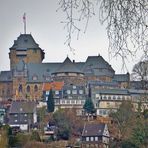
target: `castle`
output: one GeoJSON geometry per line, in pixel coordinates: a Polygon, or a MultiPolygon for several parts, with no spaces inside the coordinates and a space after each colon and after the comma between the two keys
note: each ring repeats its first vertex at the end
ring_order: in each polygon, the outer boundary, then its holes
{"type": "Polygon", "coordinates": [[[109,63],[104,60],[102,56],[98,55],[99,56],[89,56],[85,62],[79,62],[71,61],[67,56],[64,62],[58,63],[57,62],[53,63],[44,63],[42,62],[44,58],[45,54],[44,52],[35,41],[31,34],[21,34],[14,42],[14,43],[10,49],[9,55],[10,63],[10,71],[1,71],[0,76],[0,98],[5,99],[32,99],[39,100],[42,98],[43,92],[42,88],[44,83],[47,83],[53,81],[60,81],[64,82],[64,85],[69,85],[84,86],[90,81],[96,81],[109,83],[113,83],[113,82],[117,84],[119,88],[128,88],[129,86],[130,77],[129,73],[125,74],[115,74],[114,70],[109,63]]]}

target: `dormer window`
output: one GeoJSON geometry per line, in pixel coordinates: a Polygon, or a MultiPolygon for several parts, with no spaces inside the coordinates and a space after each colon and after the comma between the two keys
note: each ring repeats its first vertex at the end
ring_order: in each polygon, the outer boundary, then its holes
{"type": "Polygon", "coordinates": [[[28,39],[25,39],[24,42],[27,43],[28,41],[28,39]]]}
{"type": "Polygon", "coordinates": [[[35,80],[33,81],[38,80],[37,74],[36,76],[35,74],[32,78],[32,80],[35,80]]]}
{"type": "Polygon", "coordinates": [[[51,78],[50,76],[45,76],[45,80],[47,81],[52,79],[51,78]]]}

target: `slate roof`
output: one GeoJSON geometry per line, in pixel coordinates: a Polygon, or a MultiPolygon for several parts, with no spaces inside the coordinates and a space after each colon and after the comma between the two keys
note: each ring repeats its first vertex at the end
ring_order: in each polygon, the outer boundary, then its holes
{"type": "Polygon", "coordinates": [[[13,45],[10,49],[10,50],[13,49],[20,50],[35,49],[39,49],[39,45],[36,43],[31,34],[22,34],[16,39],[18,40],[14,40],[14,44],[13,45]]]}
{"type": "Polygon", "coordinates": [[[115,74],[113,80],[113,81],[122,82],[128,82],[130,79],[129,73],[125,74],[115,74]]]}
{"type": "Polygon", "coordinates": [[[109,82],[99,81],[95,81],[92,80],[88,81],[88,83],[89,84],[93,86],[101,86],[112,87],[116,88],[114,87],[118,88],[119,86],[120,85],[116,82],[109,82]]]}
{"type": "MultiPolygon", "coordinates": [[[[34,83],[35,82],[49,82],[49,80],[46,80],[45,77],[50,76],[48,77],[52,77],[52,74],[58,73],[69,72],[79,73],[83,74],[88,75],[89,71],[89,70],[84,71],[86,65],[88,64],[86,60],[86,62],[77,62],[79,63],[74,62],[74,63],[67,57],[63,63],[29,63],[25,65],[24,64],[23,60],[22,62],[21,60],[16,66],[17,70],[20,70],[25,66],[27,67],[28,75],[28,82],[34,83]],[[37,76],[37,79],[35,80],[33,80],[33,76],[37,76]]],[[[108,75],[112,76],[114,73],[115,72],[110,72],[110,74],[106,68],[105,71],[101,72],[101,71],[96,72],[92,67],[93,71],[94,72],[90,74],[95,75],[99,75],[97,76],[104,75],[108,75]]],[[[93,62],[93,58],[96,59],[96,57],[92,57],[90,58],[93,62]]],[[[100,58],[101,60],[103,59],[101,58],[100,58]]],[[[106,63],[105,65],[107,65],[106,63]]]]}
{"type": "Polygon", "coordinates": [[[103,76],[109,76],[113,77],[114,73],[115,73],[112,67],[110,66],[112,65],[107,64],[109,63],[105,61],[102,56],[98,55],[100,56],[88,56],[88,57],[85,63],[84,64],[83,68],[82,68],[84,73],[87,75],[103,76]]]}
{"type": "Polygon", "coordinates": [[[10,71],[1,71],[0,74],[0,82],[11,82],[12,80],[12,72],[10,71]]]}
{"type": "Polygon", "coordinates": [[[86,123],[84,126],[83,133],[82,131],[82,136],[90,136],[88,137],[93,136],[102,136],[105,128],[105,124],[103,123],[98,123],[100,124],[94,123],[86,123]]]}
{"type": "Polygon", "coordinates": [[[69,72],[74,73],[83,73],[80,69],[76,67],[76,65],[72,62],[71,61],[68,56],[63,63],[58,67],[58,69],[53,72],[53,74],[57,73],[61,73],[65,72],[64,73],[66,72],[71,73],[69,72]]]}
{"type": "Polygon", "coordinates": [[[11,114],[14,113],[33,113],[33,112],[36,107],[36,102],[30,101],[13,101],[10,107],[9,113],[11,114]]]}
{"type": "Polygon", "coordinates": [[[45,77],[49,77],[47,76],[51,77],[51,73],[55,71],[55,68],[56,70],[59,66],[60,65],[62,64],[58,63],[43,63],[37,64],[33,63],[29,63],[28,65],[27,63],[28,73],[29,76],[28,77],[28,82],[44,82],[48,81],[48,82],[51,80],[46,80],[45,77]],[[37,80],[33,80],[33,76],[37,76],[37,80]]]}
{"type": "Polygon", "coordinates": [[[86,61],[85,65],[88,65],[93,64],[90,66],[93,66],[95,68],[108,68],[113,70],[111,66],[111,65],[108,64],[108,62],[106,62],[102,56],[98,55],[99,56],[88,56],[87,60],[86,61]]]}
{"type": "Polygon", "coordinates": [[[129,93],[128,89],[101,89],[99,90],[92,90],[94,91],[101,94],[109,94],[122,95],[129,95],[129,93]]]}

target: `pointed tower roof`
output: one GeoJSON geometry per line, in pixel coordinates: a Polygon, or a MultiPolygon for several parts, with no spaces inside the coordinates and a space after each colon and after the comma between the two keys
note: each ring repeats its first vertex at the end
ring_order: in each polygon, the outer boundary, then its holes
{"type": "Polygon", "coordinates": [[[10,49],[10,50],[13,49],[20,50],[35,49],[39,49],[40,47],[39,46],[35,41],[31,34],[22,34],[16,39],[18,40],[14,40],[14,44],[13,45],[10,49]]]}
{"type": "Polygon", "coordinates": [[[64,61],[54,73],[53,71],[53,75],[55,73],[66,73],[64,72],[73,73],[84,73],[78,69],[72,61],[71,63],[71,61],[68,56],[64,61]]]}

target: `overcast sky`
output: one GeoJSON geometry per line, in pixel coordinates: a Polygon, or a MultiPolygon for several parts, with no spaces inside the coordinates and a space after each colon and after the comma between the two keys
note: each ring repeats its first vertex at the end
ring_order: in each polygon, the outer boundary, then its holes
{"type": "MultiPolygon", "coordinates": [[[[45,52],[45,58],[43,62],[63,62],[68,55],[71,60],[75,60],[77,62],[84,62],[88,56],[95,56],[99,54],[104,57],[105,60],[109,62],[117,73],[126,73],[127,71],[121,71],[122,64],[121,59],[117,59],[115,58],[110,60],[108,54],[108,41],[106,33],[105,26],[101,26],[98,20],[92,19],[89,24],[87,31],[85,34],[82,32],[79,37],[78,41],[75,36],[72,45],[76,50],[74,55],[64,43],[66,39],[66,30],[64,30],[64,25],[60,22],[64,20],[64,15],[61,11],[55,12],[58,7],[58,0],[0,0],[0,71],[5,70],[9,70],[9,62],[10,64],[8,53],[9,53],[9,49],[13,44],[14,40],[16,40],[20,33],[24,33],[23,28],[23,16],[24,12],[26,13],[27,29],[27,33],[31,33],[35,40],[39,45],[45,52]]],[[[134,61],[128,61],[129,64],[127,66],[129,72],[131,72],[133,65],[138,62],[138,59],[134,59],[134,61]]]]}

